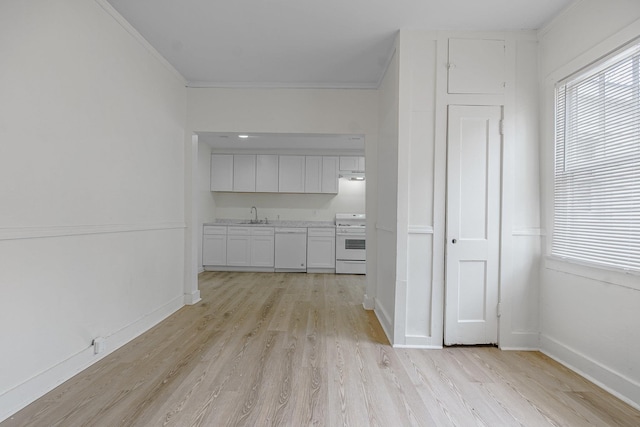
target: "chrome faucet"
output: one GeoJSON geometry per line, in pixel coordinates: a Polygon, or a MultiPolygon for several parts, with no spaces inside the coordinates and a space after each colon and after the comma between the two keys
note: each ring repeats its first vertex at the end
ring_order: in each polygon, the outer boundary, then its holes
{"type": "Polygon", "coordinates": [[[252,206],[250,212],[253,212],[255,209],[255,217],[253,221],[254,223],[258,223],[258,212],[256,207],[254,206],[252,206]]]}

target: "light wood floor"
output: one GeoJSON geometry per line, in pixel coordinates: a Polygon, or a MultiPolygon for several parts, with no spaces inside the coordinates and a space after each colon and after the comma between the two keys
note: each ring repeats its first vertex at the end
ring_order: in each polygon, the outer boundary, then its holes
{"type": "Polygon", "coordinates": [[[374,315],[362,309],[364,276],[251,273],[203,273],[200,278],[203,301],[194,306],[185,307],[159,325],[28,406],[0,426],[194,426],[432,426],[640,426],[640,413],[538,352],[503,352],[493,348],[451,348],[443,350],[391,349],[374,315]]]}

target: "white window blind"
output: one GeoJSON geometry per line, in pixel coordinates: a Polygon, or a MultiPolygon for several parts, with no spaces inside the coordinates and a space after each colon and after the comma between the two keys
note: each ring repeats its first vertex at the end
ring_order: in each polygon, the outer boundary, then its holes
{"type": "Polygon", "coordinates": [[[558,85],[556,95],[556,137],[554,226],[552,240],[552,254],[559,257],[617,268],[640,271],[640,46],[636,44],[580,74],[558,85]]]}

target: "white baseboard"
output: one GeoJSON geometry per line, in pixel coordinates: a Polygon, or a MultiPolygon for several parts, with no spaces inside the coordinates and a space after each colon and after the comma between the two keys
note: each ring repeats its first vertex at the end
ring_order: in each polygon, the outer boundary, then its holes
{"type": "Polygon", "coordinates": [[[187,305],[193,305],[201,301],[200,292],[198,289],[197,291],[195,291],[191,294],[184,294],[184,304],[187,305]]]}
{"type": "Polygon", "coordinates": [[[435,336],[437,337],[422,335],[405,335],[403,343],[398,343],[394,344],[394,347],[401,348],[429,349],[443,349],[443,340],[442,336],[435,336]]]}
{"type": "Polygon", "coordinates": [[[627,403],[635,408],[640,410],[640,383],[633,380],[587,356],[574,349],[569,347],[550,337],[542,334],[540,337],[541,346],[540,351],[563,365],[579,374],[627,403]]]}
{"type": "Polygon", "coordinates": [[[36,375],[30,379],[0,395],[0,422],[8,418],[12,415],[91,365],[95,363],[148,330],[184,306],[184,297],[180,295],[154,311],[143,316],[133,323],[106,337],[106,351],[98,355],[94,354],[94,347],[90,345],[78,353],[50,368],[36,375]]]}
{"type": "Polygon", "coordinates": [[[393,344],[393,347],[403,349],[401,348],[412,349],[416,349],[435,350],[442,350],[443,346],[420,344],[393,344]]]}
{"type": "Polygon", "coordinates": [[[503,351],[539,351],[541,350],[537,347],[522,347],[514,346],[516,347],[506,346],[500,346],[499,349],[503,351]]]}
{"type": "Polygon", "coordinates": [[[505,334],[501,334],[499,344],[499,348],[502,350],[511,350],[534,351],[538,351],[540,347],[540,334],[537,332],[508,332],[505,334]]]}
{"type": "Polygon", "coordinates": [[[374,312],[384,331],[386,336],[390,343],[393,343],[393,335],[389,332],[393,330],[393,324],[389,315],[380,304],[375,304],[374,312]]]}
{"type": "Polygon", "coordinates": [[[370,297],[366,294],[365,293],[363,300],[363,308],[366,310],[374,310],[375,308],[375,299],[371,297],[370,297]]]}

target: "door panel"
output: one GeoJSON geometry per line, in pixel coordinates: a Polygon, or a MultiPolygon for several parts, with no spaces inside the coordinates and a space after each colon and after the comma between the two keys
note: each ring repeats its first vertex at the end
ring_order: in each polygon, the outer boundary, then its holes
{"type": "Polygon", "coordinates": [[[499,287],[500,191],[501,161],[501,145],[500,124],[502,109],[496,106],[449,106],[447,180],[446,303],[445,312],[445,345],[464,344],[497,344],[498,328],[497,310],[499,287]]]}

